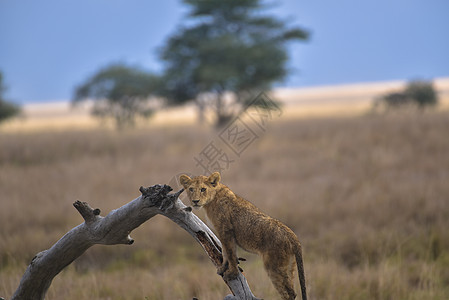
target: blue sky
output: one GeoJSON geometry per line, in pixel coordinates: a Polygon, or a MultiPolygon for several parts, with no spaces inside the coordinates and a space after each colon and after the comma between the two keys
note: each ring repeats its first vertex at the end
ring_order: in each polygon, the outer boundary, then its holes
{"type": "MultiPolygon", "coordinates": [[[[144,0],[0,0],[0,69],[3,73],[5,82],[8,87],[7,98],[19,103],[60,101],[70,99],[74,87],[101,67],[113,62],[122,62],[138,65],[151,70],[160,70],[161,66],[158,60],[156,51],[170,34],[174,33],[188,10],[179,0],[150,1],[144,0]]],[[[311,31],[311,38],[308,42],[292,44],[289,48],[290,60],[288,66],[291,70],[289,77],[280,86],[296,87],[420,78],[427,79],[449,76],[449,0],[443,0],[279,0],[269,0],[273,7],[265,12],[290,20],[292,25],[299,25],[311,31]]]]}

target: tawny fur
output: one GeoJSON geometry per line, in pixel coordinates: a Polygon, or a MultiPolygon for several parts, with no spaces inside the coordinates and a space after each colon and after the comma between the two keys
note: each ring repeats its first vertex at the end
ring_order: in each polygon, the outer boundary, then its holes
{"type": "Polygon", "coordinates": [[[180,176],[180,181],[185,189],[193,207],[203,207],[219,238],[222,243],[224,260],[222,266],[218,269],[218,273],[228,279],[234,279],[238,274],[238,258],[236,252],[237,245],[248,252],[257,253],[262,257],[265,268],[273,284],[283,299],[295,299],[296,295],[293,284],[295,265],[297,266],[303,300],[307,299],[301,246],[299,240],[292,230],[279,221],[270,217],[262,212],[250,202],[235,194],[226,186],[220,182],[220,174],[216,172],[208,177],[204,176],[199,176],[192,178],[186,175],[180,176]]]}

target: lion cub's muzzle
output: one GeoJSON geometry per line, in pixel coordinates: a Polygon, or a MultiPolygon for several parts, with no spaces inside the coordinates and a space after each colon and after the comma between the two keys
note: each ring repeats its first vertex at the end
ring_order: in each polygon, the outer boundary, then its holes
{"type": "Polygon", "coordinates": [[[192,200],[193,205],[196,207],[200,206],[198,204],[200,200],[192,200]]]}

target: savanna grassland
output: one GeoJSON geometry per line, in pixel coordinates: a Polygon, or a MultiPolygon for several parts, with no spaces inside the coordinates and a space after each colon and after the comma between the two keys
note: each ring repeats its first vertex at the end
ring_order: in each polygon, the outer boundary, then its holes
{"type": "MultiPolygon", "coordinates": [[[[298,234],[303,245],[308,289],[311,299],[449,299],[449,114],[445,112],[426,112],[343,118],[328,118],[301,120],[273,120],[264,135],[250,146],[222,175],[223,182],[271,215],[282,220],[298,234]]],[[[138,187],[170,182],[173,176],[182,172],[199,173],[193,158],[218,134],[213,130],[190,125],[179,127],[144,128],[120,132],[102,129],[22,133],[0,133],[0,296],[11,297],[32,257],[38,252],[47,249],[69,230],[83,221],[72,205],[75,200],[88,201],[92,207],[100,207],[103,215],[139,196],[138,187]]],[[[188,234],[164,217],[156,216],[131,233],[136,242],[131,246],[94,246],[56,277],[47,295],[47,299],[184,299],[222,299],[229,291],[200,247],[188,234]]],[[[240,251],[240,255],[248,259],[242,266],[254,294],[265,299],[278,299],[277,295],[268,278],[258,257],[240,251]]]]}

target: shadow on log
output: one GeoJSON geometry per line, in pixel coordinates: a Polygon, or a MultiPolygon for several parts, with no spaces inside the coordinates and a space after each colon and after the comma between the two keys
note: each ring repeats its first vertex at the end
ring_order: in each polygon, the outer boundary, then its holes
{"type": "MultiPolygon", "coordinates": [[[[68,232],[49,249],[38,253],[32,260],[25,272],[18,288],[10,300],[40,300],[45,298],[46,293],[52,282],[53,278],[89,248],[96,244],[112,245],[121,244],[131,245],[134,241],[130,236],[131,231],[138,227],[149,219],[158,214],[164,215],[184,229],[201,245],[213,263],[217,267],[221,265],[223,259],[221,253],[221,243],[213,233],[192,211],[191,207],[185,206],[179,198],[183,190],[170,194],[172,188],[167,185],[156,185],[146,188],[141,186],[140,191],[142,195],[121,207],[112,211],[105,217],[100,216],[100,210],[91,208],[86,202],[77,201],[73,204],[85,221],[68,232]]],[[[225,281],[233,295],[228,295],[224,299],[234,299],[238,300],[257,299],[252,293],[244,276],[240,272],[238,277],[231,281],[225,281]]]]}

